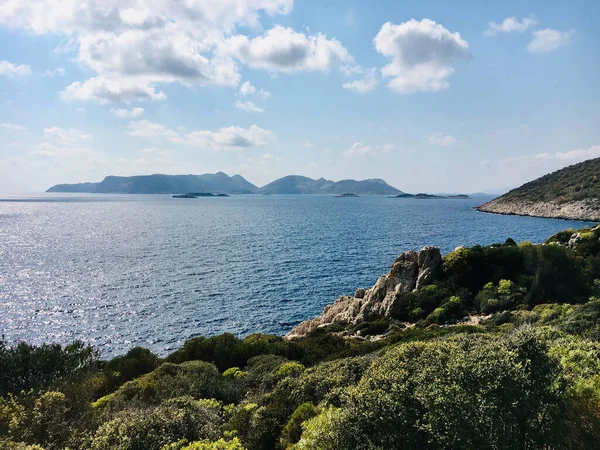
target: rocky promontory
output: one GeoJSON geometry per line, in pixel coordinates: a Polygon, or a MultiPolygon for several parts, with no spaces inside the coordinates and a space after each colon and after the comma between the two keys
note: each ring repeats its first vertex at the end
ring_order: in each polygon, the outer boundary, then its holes
{"type": "Polygon", "coordinates": [[[491,213],[589,221],[600,221],[600,158],[596,158],[573,165],[543,176],[478,207],[478,211],[491,213]]]}
{"type": "Polygon", "coordinates": [[[418,252],[410,251],[400,254],[391,267],[390,271],[378,279],[374,286],[367,290],[359,288],[353,296],[341,296],[332,304],[326,306],[320,316],[303,322],[293,328],[291,332],[286,335],[286,339],[290,339],[305,336],[316,328],[334,324],[341,325],[357,324],[376,317],[392,317],[404,294],[417,290],[424,286],[431,284],[441,275],[442,267],[442,257],[439,247],[426,246],[418,252]]]}

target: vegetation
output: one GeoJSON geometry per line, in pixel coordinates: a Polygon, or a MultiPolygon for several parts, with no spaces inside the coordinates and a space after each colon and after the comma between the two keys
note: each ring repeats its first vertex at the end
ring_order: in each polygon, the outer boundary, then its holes
{"type": "Polygon", "coordinates": [[[600,440],[600,227],[579,231],[576,245],[569,245],[575,230],[558,233],[543,245],[519,244],[509,239],[503,244],[459,249],[444,256],[442,276],[433,284],[400,297],[392,318],[380,318],[345,328],[338,325],[316,330],[306,337],[289,342],[278,336],[256,334],[240,339],[230,334],[190,339],[178,350],[162,359],[143,348],[134,348],[124,356],[101,362],[96,351],[83,344],[33,346],[0,342],[0,447],[13,450],[94,449],[156,450],[371,449],[596,449],[600,440]]]}
{"type": "Polygon", "coordinates": [[[560,203],[592,199],[597,202],[600,197],[600,158],[596,158],[573,165],[541,177],[507,193],[498,199],[504,201],[516,201],[539,202],[553,201],[560,203]]]}

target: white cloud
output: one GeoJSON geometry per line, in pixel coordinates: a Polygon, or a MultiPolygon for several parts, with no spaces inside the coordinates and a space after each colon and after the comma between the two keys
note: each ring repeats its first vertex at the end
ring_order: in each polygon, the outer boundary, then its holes
{"type": "MultiPolygon", "coordinates": [[[[259,19],[265,15],[290,14],[294,0],[208,0],[204,1],[138,0],[38,0],[34,1],[4,0],[0,5],[0,24],[13,29],[22,29],[41,35],[48,34],[65,38],[60,51],[76,52],[76,60],[84,67],[94,71],[95,75],[91,80],[75,82],[63,92],[63,99],[94,100],[103,103],[139,100],[144,98],[165,99],[164,94],[153,90],[157,83],[179,83],[185,86],[200,85],[218,85],[235,86],[241,81],[237,65],[231,57],[222,55],[218,50],[221,43],[233,35],[239,26],[257,30],[261,26],[259,19]]],[[[5,70],[15,71],[6,65],[5,70]]]]}
{"type": "Polygon", "coordinates": [[[113,116],[120,119],[135,118],[141,116],[144,112],[144,108],[139,107],[135,107],[130,110],[120,108],[116,109],[112,108],[109,111],[113,116]]]}
{"type": "Polygon", "coordinates": [[[540,153],[535,155],[535,159],[554,160],[565,160],[581,162],[582,161],[593,158],[600,157],[600,145],[596,145],[586,149],[575,150],[566,152],[548,153],[540,153]]]}
{"type": "Polygon", "coordinates": [[[274,162],[278,162],[283,161],[283,159],[275,154],[270,152],[267,152],[262,154],[260,158],[261,162],[265,163],[274,162]]]}
{"type": "Polygon", "coordinates": [[[238,149],[264,146],[275,139],[275,135],[272,131],[264,129],[254,124],[248,128],[234,126],[222,128],[216,131],[204,130],[188,132],[178,132],[162,125],[145,120],[130,122],[128,126],[129,130],[128,134],[134,136],[148,138],[152,138],[163,137],[175,143],[188,145],[215,151],[231,149],[238,149]]]}
{"type": "Polygon", "coordinates": [[[366,71],[366,75],[362,78],[357,79],[344,83],[342,87],[345,89],[353,91],[362,94],[370,92],[376,88],[378,84],[378,81],[376,75],[376,69],[374,68],[366,71]]]}
{"type": "Polygon", "coordinates": [[[375,47],[378,52],[390,58],[391,62],[382,69],[382,75],[390,80],[386,86],[396,93],[410,93],[422,91],[436,92],[450,87],[447,79],[454,71],[453,65],[460,60],[469,60],[471,56],[468,43],[462,39],[458,32],[453,33],[430,19],[425,19],[418,21],[413,19],[398,26],[389,22],[383,25],[374,40],[375,47]]]}
{"type": "Polygon", "coordinates": [[[98,154],[90,148],[70,146],[60,146],[45,142],[42,143],[37,145],[31,153],[32,155],[53,158],[65,158],[88,157],[98,154]]]}
{"type": "Polygon", "coordinates": [[[245,96],[251,96],[256,95],[264,99],[268,98],[270,96],[270,92],[263,89],[257,90],[255,86],[253,86],[249,81],[245,81],[240,87],[240,95],[245,96]]]}
{"type": "Polygon", "coordinates": [[[396,146],[391,144],[387,144],[380,146],[376,146],[366,145],[360,142],[355,142],[349,149],[344,152],[344,155],[348,157],[364,157],[371,156],[376,154],[396,152],[397,148],[396,146]]]}
{"type": "Polygon", "coordinates": [[[248,96],[253,95],[256,93],[256,89],[249,81],[245,81],[240,87],[240,94],[243,96],[248,96]]]}
{"type": "Polygon", "coordinates": [[[260,113],[264,112],[264,109],[258,106],[251,101],[246,101],[236,100],[234,104],[234,106],[238,109],[244,110],[250,112],[260,113]]]}
{"type": "Polygon", "coordinates": [[[533,32],[533,39],[527,46],[528,51],[531,53],[544,53],[552,51],[570,44],[572,39],[576,32],[574,29],[567,32],[563,32],[555,29],[547,28],[548,29],[538,30],[533,32]]]}
{"type": "Polygon", "coordinates": [[[114,80],[101,77],[89,78],[84,82],[74,82],[61,92],[61,98],[65,101],[79,100],[80,101],[96,101],[101,104],[105,104],[111,102],[123,102],[128,103],[133,101],[152,100],[163,100],[167,98],[163,91],[156,92],[155,88],[145,82],[138,80],[114,80]]]}
{"type": "Polygon", "coordinates": [[[26,127],[20,125],[5,123],[0,123],[0,129],[5,130],[9,132],[19,132],[21,133],[27,131],[26,127]]]}
{"type": "Polygon", "coordinates": [[[188,145],[213,150],[238,149],[263,146],[274,140],[274,134],[270,130],[266,130],[256,125],[253,125],[248,128],[234,126],[222,128],[215,132],[206,130],[189,132],[178,141],[188,145]]]}
{"type": "Polygon", "coordinates": [[[345,47],[337,39],[328,39],[324,34],[308,35],[286,27],[276,26],[262,36],[251,39],[243,35],[235,35],[225,41],[221,46],[221,52],[226,55],[235,57],[242,62],[253,68],[258,68],[276,72],[319,71],[327,71],[336,66],[353,60],[345,47]]]}
{"type": "Polygon", "coordinates": [[[538,23],[535,19],[531,18],[524,18],[520,21],[514,17],[507,17],[502,23],[498,24],[493,21],[489,22],[489,27],[484,33],[485,36],[494,36],[499,33],[519,32],[523,32],[530,28],[538,23]]]}
{"type": "Polygon", "coordinates": [[[452,136],[444,133],[438,132],[428,136],[428,142],[431,144],[441,146],[450,146],[456,143],[458,141],[452,136]]]}
{"type": "Polygon", "coordinates": [[[151,122],[147,120],[143,120],[139,121],[133,121],[128,124],[129,129],[128,134],[134,136],[148,138],[165,137],[174,140],[179,139],[179,134],[174,130],[169,129],[160,124],[151,122]]]}
{"type": "Polygon", "coordinates": [[[303,144],[305,148],[314,148],[315,146],[309,139],[305,139],[304,144],[303,144]]]}
{"type": "Polygon", "coordinates": [[[72,128],[70,129],[65,129],[58,127],[51,127],[43,130],[45,139],[51,140],[59,143],[63,145],[71,145],[78,142],[92,139],[92,135],[72,128]]]}
{"type": "Polygon", "coordinates": [[[4,60],[0,62],[0,75],[12,77],[17,76],[26,76],[31,75],[31,69],[29,65],[18,64],[14,64],[8,61],[4,60]]]}
{"type": "Polygon", "coordinates": [[[61,67],[59,67],[51,70],[49,69],[44,72],[43,76],[45,77],[64,76],[65,72],[65,69],[61,67]]]}

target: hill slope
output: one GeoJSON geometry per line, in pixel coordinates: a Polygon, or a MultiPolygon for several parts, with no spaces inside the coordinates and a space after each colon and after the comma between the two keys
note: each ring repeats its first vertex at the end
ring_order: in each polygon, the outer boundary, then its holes
{"type": "Polygon", "coordinates": [[[270,183],[260,189],[260,192],[271,194],[336,194],[351,193],[359,195],[393,195],[400,194],[401,191],[391,186],[381,179],[371,179],[359,181],[353,180],[342,180],[338,182],[334,182],[323,178],[316,180],[302,176],[292,175],[281,178],[270,183]]]}
{"type": "Polygon", "coordinates": [[[62,184],[51,187],[47,192],[108,193],[131,194],[175,194],[187,192],[215,192],[231,194],[247,194],[257,192],[258,188],[239,175],[229,176],[222,172],[214,174],[194,175],[165,175],[159,174],[127,177],[107,176],[101,183],[62,184]]]}
{"type": "Polygon", "coordinates": [[[600,221],[600,157],[579,163],[546,175],[528,183],[478,207],[478,211],[504,214],[510,214],[578,220],[600,221]]]}

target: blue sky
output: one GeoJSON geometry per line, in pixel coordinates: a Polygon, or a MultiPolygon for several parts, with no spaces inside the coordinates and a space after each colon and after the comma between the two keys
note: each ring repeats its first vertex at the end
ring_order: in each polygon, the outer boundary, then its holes
{"type": "Polygon", "coordinates": [[[238,173],[259,186],[289,173],[337,179],[381,178],[407,192],[495,192],[512,187],[553,170],[600,155],[600,33],[596,22],[600,9],[597,1],[441,1],[191,0],[177,2],[166,0],[1,0],[0,9],[0,192],[41,191],[56,183],[100,180],[107,175],[225,172],[231,175],[238,173]]]}

